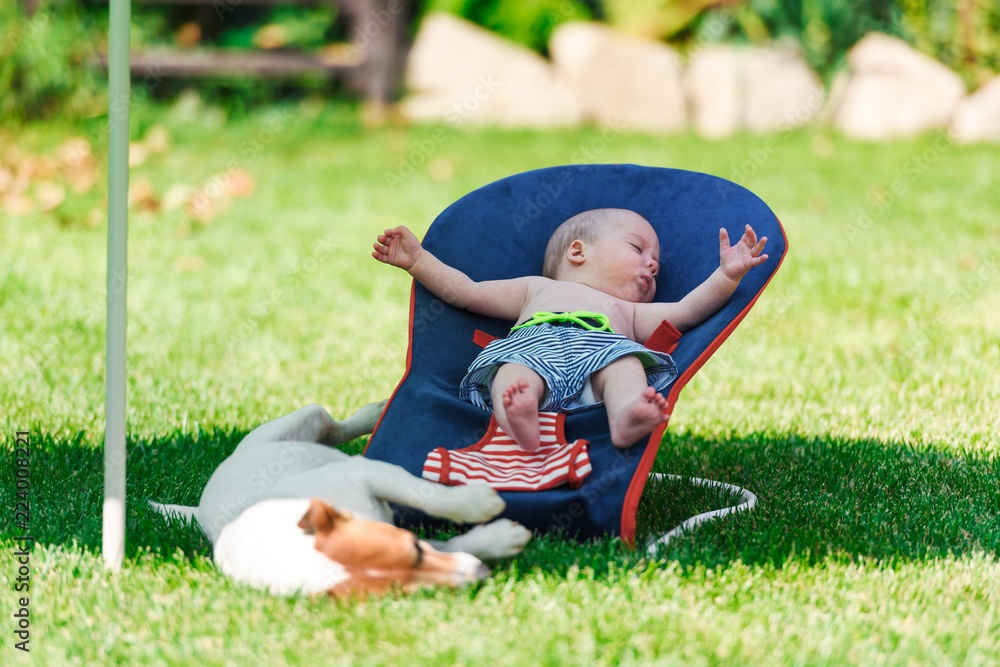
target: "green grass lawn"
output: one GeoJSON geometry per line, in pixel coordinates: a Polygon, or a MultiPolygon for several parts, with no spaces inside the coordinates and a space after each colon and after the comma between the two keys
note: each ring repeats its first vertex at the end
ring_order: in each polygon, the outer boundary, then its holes
{"type": "MultiPolygon", "coordinates": [[[[364,128],[353,110],[304,107],[267,111],[221,126],[215,114],[143,109],[134,116],[136,138],[158,123],[170,132],[170,148],[131,170],[133,184],[147,178],[161,202],[171,186],[187,184],[213,197],[235,170],[255,177],[252,196],[232,199],[209,223],[193,222],[183,210],[132,211],[129,244],[128,530],[125,568],[116,578],[103,573],[99,552],[103,465],[105,222],[90,212],[104,206],[104,144],[94,143],[102,178],[90,192],[69,195],[54,211],[0,217],[0,384],[4,537],[0,545],[1,663],[92,664],[108,662],[186,664],[802,664],[997,664],[1000,646],[1000,190],[995,186],[999,148],[953,146],[936,136],[885,145],[858,144],[821,130],[707,142],[690,135],[655,137],[599,128],[546,132],[410,127],[364,128]],[[541,536],[479,586],[348,604],[304,597],[277,598],[233,584],[214,571],[208,542],[193,528],[168,524],[144,506],[147,499],[194,504],[212,470],[253,426],[312,402],[323,403],[337,418],[391,393],[404,369],[409,279],[369,258],[371,242],[383,228],[405,223],[421,235],[444,207],[479,186],[513,173],[572,162],[626,162],[704,171],[738,181],[762,197],[782,220],[790,241],[787,260],[748,318],[682,393],[653,470],[731,482],[752,489],[761,500],[751,513],[725,518],[670,544],[652,561],[611,539],[581,544],[553,535],[541,536]],[[15,650],[16,594],[14,432],[31,433],[30,656],[15,650]]],[[[668,530],[685,517],[726,503],[716,494],[673,483],[649,487],[639,512],[640,533],[668,530]]],[[[0,130],[0,151],[49,155],[74,135],[100,135],[96,123],[0,130]]]]}

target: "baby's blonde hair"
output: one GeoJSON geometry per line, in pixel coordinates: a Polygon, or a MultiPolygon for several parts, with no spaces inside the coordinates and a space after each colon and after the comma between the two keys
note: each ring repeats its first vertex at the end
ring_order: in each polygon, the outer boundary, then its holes
{"type": "Polygon", "coordinates": [[[566,251],[575,240],[580,240],[586,243],[594,243],[607,231],[615,226],[623,214],[639,215],[626,209],[610,208],[588,210],[577,214],[569,218],[558,227],[551,237],[546,247],[543,263],[543,276],[548,278],[555,279],[566,251]]]}

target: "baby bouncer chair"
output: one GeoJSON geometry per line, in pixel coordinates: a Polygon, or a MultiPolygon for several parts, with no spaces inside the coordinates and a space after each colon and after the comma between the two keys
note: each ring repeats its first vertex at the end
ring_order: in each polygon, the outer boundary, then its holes
{"type": "MultiPolygon", "coordinates": [[[[365,456],[398,464],[413,474],[444,483],[489,483],[499,490],[507,505],[503,515],[537,531],[560,528],[580,539],[610,534],[634,544],[637,509],[667,423],[630,447],[621,449],[612,446],[603,405],[569,415],[542,415],[543,447],[512,470],[510,450],[489,413],[458,398],[458,386],[474,356],[494,337],[506,337],[513,323],[452,308],[415,281],[411,293],[407,367],[365,450],[365,456]]],[[[684,386],[731,334],[755,304],[784,258],[788,241],[778,220],[768,207],[748,190],[718,177],[689,171],[631,165],[575,165],[535,170],[506,178],[471,192],[447,208],[431,225],[422,244],[440,259],[478,281],[541,274],[544,249],[553,231],[566,219],[589,208],[626,208],[642,214],[656,229],[661,248],[661,269],[655,301],[678,301],[719,267],[718,230],[724,226],[735,243],[749,222],[759,237],[767,236],[768,261],[748,272],[727,304],[711,318],[681,335],[666,322],[645,345],[671,353],[680,374],[665,393],[671,412],[684,386]]],[[[740,497],[738,505],[691,518],[675,530],[650,540],[652,547],[707,518],[750,507],[757,501],[748,490],[728,487],[740,497]]],[[[413,525],[425,522],[427,517],[403,510],[402,522],[413,525]]],[[[728,485],[696,479],[696,483],[728,485]]]]}

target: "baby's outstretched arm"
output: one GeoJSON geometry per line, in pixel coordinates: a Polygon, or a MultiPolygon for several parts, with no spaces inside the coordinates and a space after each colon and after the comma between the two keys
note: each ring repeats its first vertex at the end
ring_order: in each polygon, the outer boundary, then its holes
{"type": "Polygon", "coordinates": [[[460,271],[443,263],[431,253],[424,249],[414,234],[405,227],[401,226],[386,231],[379,235],[372,254],[376,260],[402,268],[439,298],[453,306],[486,315],[511,320],[516,320],[528,298],[529,291],[540,278],[528,277],[505,280],[476,282],[460,271]]]}
{"type": "Polygon", "coordinates": [[[643,341],[649,337],[664,318],[683,332],[703,322],[724,306],[738,286],[743,276],[751,269],[766,261],[769,256],[762,254],[767,240],[766,236],[758,239],[749,223],[742,237],[736,245],[731,246],[727,231],[723,228],[719,230],[720,253],[720,266],[712,275],[677,303],[636,304],[635,329],[636,340],[643,341]]]}

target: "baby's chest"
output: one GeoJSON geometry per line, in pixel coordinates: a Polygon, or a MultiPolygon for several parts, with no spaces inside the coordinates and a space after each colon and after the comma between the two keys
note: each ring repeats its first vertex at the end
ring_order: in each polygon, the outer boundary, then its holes
{"type": "Polygon", "coordinates": [[[568,313],[583,312],[599,313],[608,317],[612,330],[629,338],[633,337],[633,326],[634,308],[619,299],[595,290],[568,290],[554,291],[547,293],[541,293],[527,303],[519,319],[521,322],[529,320],[538,312],[568,313]]]}

